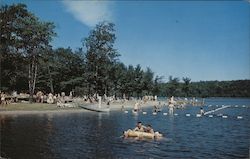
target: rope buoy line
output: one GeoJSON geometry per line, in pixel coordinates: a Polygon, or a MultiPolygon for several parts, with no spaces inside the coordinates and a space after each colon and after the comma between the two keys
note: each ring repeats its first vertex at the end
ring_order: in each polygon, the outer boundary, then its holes
{"type": "Polygon", "coordinates": [[[222,106],[222,107],[209,111],[204,113],[204,115],[210,114],[223,109],[230,107],[231,106],[222,106]]]}
{"type": "MultiPolygon", "coordinates": [[[[227,108],[232,107],[236,108],[234,107],[250,108],[250,106],[242,105],[243,106],[235,105],[221,105],[221,107],[218,106],[220,105],[214,105],[215,106],[220,108],[218,108],[205,112],[204,115],[198,114],[193,115],[196,117],[200,118],[199,117],[207,116],[207,114],[209,118],[213,118],[214,116],[214,115],[210,113],[212,113],[216,112],[220,110],[226,109],[227,108]]],[[[225,115],[224,115],[220,113],[215,116],[219,117],[226,119],[230,117],[231,116],[225,115]]],[[[187,117],[194,116],[188,113],[187,114],[183,114],[187,117]]],[[[167,116],[167,115],[171,115],[172,114],[169,114],[165,112],[163,112],[162,115],[167,116]]],[[[152,115],[157,115],[162,113],[152,112],[152,115]]],[[[236,116],[237,119],[243,119],[243,116],[236,116]]],[[[143,115],[147,115],[149,113],[145,111],[142,112],[143,115]]],[[[176,113],[175,113],[173,114],[172,115],[176,116],[180,115],[176,113]]],[[[129,113],[129,111],[125,110],[124,113],[129,113]]],[[[212,107],[213,105],[209,105],[208,106],[208,107],[212,107]]],[[[139,112],[138,113],[139,115],[139,112]]]]}
{"type": "Polygon", "coordinates": [[[201,117],[203,115],[199,114],[196,114],[196,117],[201,117]]]}
{"type": "MultiPolygon", "coordinates": [[[[219,114],[215,116],[220,117],[225,119],[231,116],[220,114],[219,114]]],[[[197,114],[194,116],[200,118],[200,117],[207,116],[205,115],[197,114]]],[[[187,117],[191,117],[192,116],[194,115],[192,115],[188,113],[184,115],[187,117]]],[[[209,118],[213,118],[214,116],[213,114],[209,114],[208,116],[209,118]]],[[[167,113],[166,112],[162,113],[162,115],[166,116],[170,114],[167,113]]],[[[237,119],[243,119],[243,117],[241,116],[236,116],[237,119]]],[[[155,115],[153,116],[160,114],[160,113],[153,112],[152,115],[155,115]]],[[[143,115],[147,115],[149,113],[145,112],[142,112],[143,115]]],[[[176,113],[174,114],[171,115],[177,116],[180,115],[176,113]]],[[[127,114],[128,112],[129,111],[125,111],[123,112],[127,114]]]]}

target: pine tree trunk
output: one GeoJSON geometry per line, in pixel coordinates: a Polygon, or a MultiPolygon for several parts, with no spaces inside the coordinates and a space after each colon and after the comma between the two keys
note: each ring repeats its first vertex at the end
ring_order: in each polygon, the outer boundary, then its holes
{"type": "Polygon", "coordinates": [[[32,61],[30,65],[29,66],[29,102],[31,103],[33,102],[33,98],[35,87],[36,78],[37,70],[37,64],[35,67],[35,57],[33,54],[32,59],[32,61]]]}
{"type": "Polygon", "coordinates": [[[49,76],[50,84],[51,93],[54,94],[54,91],[52,78],[50,70],[50,67],[48,66],[47,65],[48,71],[49,76]]]}
{"type": "Polygon", "coordinates": [[[34,75],[33,86],[32,90],[32,94],[34,94],[35,90],[36,81],[37,73],[37,64],[35,64],[35,68],[34,72],[35,70],[34,75]]]}
{"type": "Polygon", "coordinates": [[[31,104],[33,101],[33,88],[34,84],[33,86],[34,82],[34,57],[32,57],[31,67],[31,71],[30,76],[31,74],[30,78],[31,76],[30,81],[30,93],[29,91],[30,95],[29,100],[31,104]]]}
{"type": "Polygon", "coordinates": [[[28,77],[29,81],[29,102],[32,103],[32,99],[33,99],[31,95],[32,90],[32,86],[31,73],[31,66],[29,63],[29,73],[28,77]]]}

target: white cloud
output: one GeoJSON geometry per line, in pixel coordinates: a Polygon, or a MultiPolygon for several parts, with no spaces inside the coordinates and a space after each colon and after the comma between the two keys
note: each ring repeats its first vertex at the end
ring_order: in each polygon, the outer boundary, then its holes
{"type": "Polygon", "coordinates": [[[112,12],[110,6],[111,3],[108,1],[93,1],[95,0],[89,1],[76,1],[64,0],[63,3],[66,7],[68,12],[69,12],[78,20],[82,23],[90,27],[92,27],[96,25],[98,23],[105,20],[106,21],[112,21],[112,12]]]}

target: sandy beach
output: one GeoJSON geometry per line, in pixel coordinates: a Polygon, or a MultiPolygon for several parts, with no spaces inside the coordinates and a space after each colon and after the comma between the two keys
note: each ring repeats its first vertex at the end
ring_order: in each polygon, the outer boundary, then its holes
{"type": "MultiPolygon", "coordinates": [[[[16,115],[35,114],[41,114],[60,113],[75,113],[92,112],[90,111],[77,106],[73,107],[59,107],[55,104],[39,103],[31,103],[33,104],[27,103],[12,103],[10,104],[5,106],[1,106],[0,109],[0,115],[16,115]]],[[[137,101],[135,100],[130,100],[132,101],[127,101],[123,103],[119,102],[116,102],[116,101],[110,104],[110,111],[114,111],[131,110],[134,106],[137,101]],[[122,108],[123,106],[123,110],[122,108]]],[[[156,101],[149,101],[145,103],[141,103],[141,109],[151,107],[153,108],[153,105],[155,105],[159,103],[156,101]]],[[[166,103],[161,102],[161,105],[165,105],[166,103]]]]}

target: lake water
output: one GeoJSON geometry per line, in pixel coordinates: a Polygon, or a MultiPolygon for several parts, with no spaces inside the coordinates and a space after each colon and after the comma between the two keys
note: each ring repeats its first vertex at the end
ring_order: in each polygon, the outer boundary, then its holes
{"type": "Polygon", "coordinates": [[[148,115],[138,114],[140,115],[133,115],[130,110],[126,113],[119,111],[113,111],[107,114],[96,113],[94,112],[63,114],[17,115],[0,115],[1,126],[0,143],[1,156],[7,158],[16,159],[27,159],[32,158],[37,159],[41,158],[52,159],[100,158],[223,158],[227,159],[234,158],[249,158],[250,136],[250,99],[211,98],[206,100],[206,105],[203,109],[206,111],[218,108],[224,105],[231,105],[231,107],[213,113],[213,117],[203,116],[205,117],[195,117],[201,107],[188,107],[184,109],[178,109],[174,111],[174,115],[163,115],[164,112],[168,112],[167,108],[163,108],[163,111],[156,115],[152,115],[152,108],[144,109],[148,115]],[[165,137],[159,140],[145,140],[125,139],[121,137],[123,131],[134,127],[138,120],[146,124],[151,124],[156,131],[160,131],[165,137]],[[237,116],[242,116],[242,119],[238,119],[237,116]],[[222,118],[222,115],[227,116],[227,118],[222,118]],[[190,113],[190,117],[185,115],[190,113]]]}

